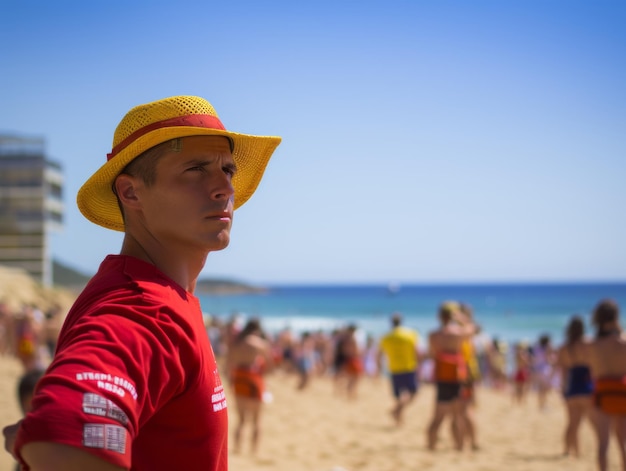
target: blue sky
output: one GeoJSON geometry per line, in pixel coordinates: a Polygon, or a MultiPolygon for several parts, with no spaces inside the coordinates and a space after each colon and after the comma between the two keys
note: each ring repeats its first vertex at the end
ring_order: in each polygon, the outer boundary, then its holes
{"type": "Polygon", "coordinates": [[[626,2],[620,1],[534,0],[514,1],[248,2],[4,1],[0,2],[0,132],[45,137],[49,157],[63,164],[66,181],[66,228],[52,239],[52,252],[58,260],[92,274],[105,254],[118,252],[122,235],[89,223],[76,209],[75,196],[80,185],[105,161],[116,125],[130,107],[172,95],[189,94],[204,96],[214,105],[226,127],[235,131],[284,137],[255,196],[236,213],[230,248],[210,255],[202,275],[233,278],[258,283],[323,283],[626,280],[626,2]]]}

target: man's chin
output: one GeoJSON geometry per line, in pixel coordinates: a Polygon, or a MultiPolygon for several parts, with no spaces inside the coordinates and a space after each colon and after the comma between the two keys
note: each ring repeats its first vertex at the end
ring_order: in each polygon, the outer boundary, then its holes
{"type": "Polygon", "coordinates": [[[228,236],[221,236],[211,241],[210,246],[210,251],[219,251],[224,249],[227,248],[230,242],[230,237],[228,236]]]}

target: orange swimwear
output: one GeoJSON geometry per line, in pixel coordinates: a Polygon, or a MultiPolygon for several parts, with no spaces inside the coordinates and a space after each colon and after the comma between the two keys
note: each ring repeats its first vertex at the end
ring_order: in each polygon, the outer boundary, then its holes
{"type": "Polygon", "coordinates": [[[236,367],[232,373],[231,378],[235,396],[243,397],[253,399],[262,400],[264,391],[264,381],[261,373],[254,369],[247,367],[236,367]]]}
{"type": "Polygon", "coordinates": [[[346,359],[342,366],[343,371],[349,374],[358,375],[362,373],[364,369],[362,361],[359,357],[352,357],[346,359]]]}
{"type": "Polygon", "coordinates": [[[435,359],[435,368],[434,375],[436,382],[445,383],[463,383],[467,381],[468,377],[468,370],[466,361],[461,353],[451,352],[443,352],[438,354],[435,359]]]}
{"type": "Polygon", "coordinates": [[[594,388],[594,401],[597,408],[609,415],[626,415],[626,376],[622,377],[612,377],[600,378],[595,381],[594,388]]]}

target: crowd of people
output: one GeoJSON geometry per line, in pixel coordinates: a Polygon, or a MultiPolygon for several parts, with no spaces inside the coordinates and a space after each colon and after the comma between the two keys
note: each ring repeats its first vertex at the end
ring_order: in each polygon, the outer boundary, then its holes
{"type": "MultiPolygon", "coordinates": [[[[451,301],[442,303],[437,314],[441,326],[423,339],[416,329],[406,326],[401,313],[391,313],[389,331],[377,338],[371,335],[363,336],[354,322],[331,332],[320,331],[295,333],[289,327],[271,335],[263,329],[261,319],[251,318],[246,321],[235,314],[226,322],[217,317],[207,317],[206,328],[221,369],[231,387],[238,420],[233,435],[235,452],[241,451],[243,430],[248,426],[252,452],[260,445],[262,405],[272,399],[265,387],[264,375],[278,371],[289,381],[293,377],[295,391],[305,391],[316,378],[331,377],[335,394],[354,400],[358,398],[359,384],[367,377],[388,376],[393,402],[389,416],[400,427],[405,419],[405,410],[416,397],[422,384],[431,383],[436,389],[436,397],[426,439],[428,448],[435,450],[441,425],[448,417],[455,448],[479,450],[475,418],[476,388],[488,387],[510,393],[514,404],[524,404],[532,392],[540,409],[547,409],[548,396],[556,391],[561,396],[567,412],[567,424],[563,434],[563,454],[579,456],[578,430],[585,419],[597,430],[599,470],[608,469],[606,459],[610,433],[614,429],[626,464],[626,344],[618,319],[618,306],[608,299],[598,303],[592,321],[596,335],[588,336],[583,317],[575,314],[565,328],[565,343],[555,347],[549,335],[541,334],[535,343],[517,342],[510,353],[505,342],[494,339],[487,345],[475,341],[481,330],[469,305],[451,301]]],[[[16,357],[24,368],[18,389],[21,411],[27,413],[35,385],[52,358],[62,317],[58,308],[45,312],[35,306],[27,306],[12,312],[6,304],[0,304],[0,353],[16,357]]]]}
{"type": "Polygon", "coordinates": [[[440,326],[422,339],[416,329],[406,326],[400,313],[393,313],[390,318],[390,330],[379,338],[358,336],[358,326],[352,323],[331,332],[318,331],[296,334],[287,328],[273,335],[263,331],[260,319],[252,318],[244,328],[236,315],[224,323],[215,317],[208,327],[219,357],[225,358],[226,377],[233,383],[240,419],[234,441],[238,451],[246,412],[240,397],[257,401],[251,414],[253,449],[258,446],[260,412],[263,402],[263,375],[271,371],[293,378],[295,390],[304,391],[315,378],[330,377],[336,393],[352,400],[358,399],[358,387],[372,387],[372,382],[359,386],[365,377],[388,376],[393,403],[389,414],[397,426],[402,426],[407,408],[418,394],[422,384],[430,383],[437,389],[426,440],[428,448],[435,451],[442,423],[448,419],[455,448],[480,449],[475,418],[477,388],[489,387],[511,395],[512,404],[525,404],[530,394],[536,396],[537,407],[544,411],[548,409],[548,398],[556,393],[567,410],[567,424],[563,433],[564,455],[579,456],[578,431],[583,420],[589,420],[597,433],[599,470],[607,469],[606,457],[610,431],[614,429],[626,467],[626,339],[619,324],[617,303],[603,299],[596,308],[593,316],[594,336],[587,335],[583,318],[575,314],[565,328],[565,343],[556,347],[548,334],[541,334],[534,343],[516,342],[510,352],[504,342],[494,339],[486,346],[476,340],[482,328],[475,322],[471,306],[460,302],[448,301],[441,304],[437,314],[440,326]],[[249,358],[243,363],[238,359],[242,337],[249,344],[251,335],[264,340],[256,361],[249,358]]]}
{"type": "Polygon", "coordinates": [[[56,307],[46,310],[42,309],[35,305],[26,304],[18,309],[13,309],[6,303],[0,303],[0,355],[13,355],[20,361],[25,373],[35,370],[42,370],[46,368],[54,354],[58,335],[63,318],[60,308],[56,307]]]}

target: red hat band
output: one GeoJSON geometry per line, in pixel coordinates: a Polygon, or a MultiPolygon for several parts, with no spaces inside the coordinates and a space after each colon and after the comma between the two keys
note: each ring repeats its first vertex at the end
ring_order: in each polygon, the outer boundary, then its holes
{"type": "Polygon", "coordinates": [[[155,130],[169,127],[186,126],[213,129],[225,131],[225,128],[218,117],[212,115],[195,114],[172,118],[147,125],[135,131],[113,148],[111,153],[107,154],[107,160],[110,160],[114,157],[131,143],[147,133],[155,130]]]}

